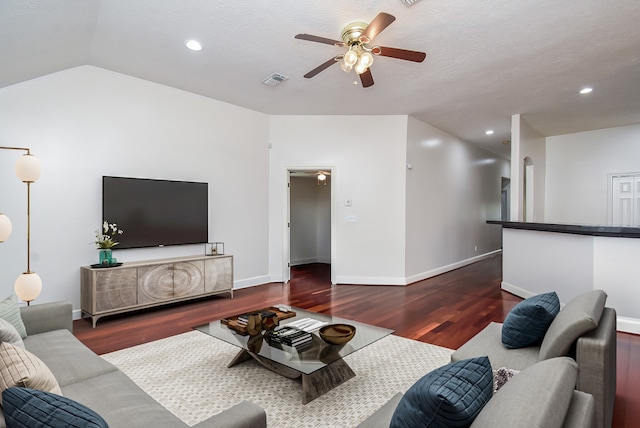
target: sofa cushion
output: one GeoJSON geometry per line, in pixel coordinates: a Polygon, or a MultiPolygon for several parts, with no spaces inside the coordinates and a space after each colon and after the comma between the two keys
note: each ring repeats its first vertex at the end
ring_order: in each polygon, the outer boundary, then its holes
{"type": "Polygon", "coordinates": [[[19,307],[18,307],[15,296],[12,295],[0,302],[0,318],[4,319],[13,325],[16,329],[20,335],[23,340],[27,335],[26,329],[22,320],[19,307]]]}
{"type": "Polygon", "coordinates": [[[540,342],[544,337],[550,325],[560,310],[560,303],[557,295],[554,291],[530,297],[517,304],[507,315],[504,321],[502,329],[502,343],[509,348],[520,348],[532,345],[540,342]]]}
{"type": "Polygon", "coordinates": [[[581,336],[597,327],[603,311],[607,296],[605,292],[601,290],[594,290],[578,296],[567,303],[553,321],[550,326],[543,340],[540,348],[539,359],[542,360],[567,355],[573,343],[581,336]]]}
{"type": "MultiPolygon", "coordinates": [[[[122,371],[114,371],[62,387],[64,396],[73,399],[97,412],[112,427],[143,428],[176,428],[180,427],[189,428],[186,424],[147,394],[127,376],[122,371]]],[[[167,390],[167,395],[173,392],[167,390]]]]}
{"type": "Polygon", "coordinates": [[[107,423],[95,412],[83,405],[65,397],[47,392],[24,388],[11,387],[2,392],[3,407],[6,421],[9,426],[17,428],[108,428],[107,423]]]}
{"type": "Polygon", "coordinates": [[[14,326],[6,320],[0,317],[0,342],[6,342],[18,347],[24,348],[24,344],[21,336],[14,326]]]}
{"type": "Polygon", "coordinates": [[[492,369],[488,358],[483,356],[448,364],[429,373],[415,383],[406,393],[398,405],[393,415],[390,428],[407,427],[423,427],[436,428],[469,426],[491,397],[493,381],[492,369]]]}
{"type": "Polygon", "coordinates": [[[561,357],[547,360],[537,363],[521,372],[502,387],[489,401],[470,426],[474,428],[498,428],[529,427],[561,428],[569,408],[577,377],[578,369],[576,362],[569,357],[561,357]]]}
{"type": "Polygon", "coordinates": [[[61,390],[56,379],[47,366],[37,357],[26,350],[5,342],[0,344],[0,390],[4,390],[13,386],[27,387],[61,394],[61,390]]]}
{"type": "Polygon", "coordinates": [[[76,382],[110,372],[117,371],[116,367],[97,355],[78,340],[67,329],[58,330],[32,335],[24,339],[26,349],[41,359],[55,375],[61,387],[76,382]]]}

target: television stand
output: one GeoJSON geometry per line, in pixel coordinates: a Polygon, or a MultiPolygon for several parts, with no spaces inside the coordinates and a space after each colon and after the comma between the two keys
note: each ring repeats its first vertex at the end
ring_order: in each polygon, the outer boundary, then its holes
{"type": "Polygon", "coordinates": [[[184,257],[125,263],[121,266],[106,268],[81,267],[81,303],[82,317],[90,316],[94,328],[101,317],[210,296],[228,293],[233,298],[233,255],[218,255],[216,256],[202,256],[184,257]]]}

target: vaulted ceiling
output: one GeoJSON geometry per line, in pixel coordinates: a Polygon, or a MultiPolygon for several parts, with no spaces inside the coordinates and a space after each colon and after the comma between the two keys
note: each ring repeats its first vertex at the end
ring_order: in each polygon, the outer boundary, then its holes
{"type": "Polygon", "coordinates": [[[268,114],[359,115],[407,114],[508,158],[509,146],[501,142],[510,139],[511,115],[520,114],[542,135],[556,135],[640,123],[640,2],[636,0],[526,0],[421,0],[409,7],[400,0],[317,1],[161,0],[0,0],[0,88],[80,65],[92,65],[189,91],[268,114]],[[295,39],[295,34],[304,33],[340,40],[342,27],[354,21],[370,22],[380,11],[396,16],[396,21],[378,35],[374,44],[427,52],[426,61],[418,63],[377,56],[371,70],[375,85],[367,89],[353,84],[355,73],[345,74],[337,64],[308,80],[302,75],[345,50],[334,46],[295,39]],[[275,88],[260,83],[275,71],[289,78],[275,88]],[[202,42],[202,52],[187,51],[184,43],[189,38],[202,42]],[[587,85],[594,88],[591,94],[579,95],[579,90],[587,85]],[[493,135],[484,135],[487,129],[495,130],[493,135]]]}

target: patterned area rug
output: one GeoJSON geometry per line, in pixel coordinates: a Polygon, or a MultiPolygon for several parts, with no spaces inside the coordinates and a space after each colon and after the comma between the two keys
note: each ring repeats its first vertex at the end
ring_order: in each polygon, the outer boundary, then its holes
{"type": "Polygon", "coordinates": [[[186,423],[193,425],[246,399],[266,409],[269,427],[355,427],[398,392],[404,392],[417,380],[430,371],[447,363],[453,350],[391,335],[344,358],[357,375],[352,379],[305,405],[301,404],[301,382],[277,375],[252,360],[230,368],[226,366],[240,349],[197,331],[194,331],[104,355],[103,358],[117,366],[152,397],[186,423]]]}

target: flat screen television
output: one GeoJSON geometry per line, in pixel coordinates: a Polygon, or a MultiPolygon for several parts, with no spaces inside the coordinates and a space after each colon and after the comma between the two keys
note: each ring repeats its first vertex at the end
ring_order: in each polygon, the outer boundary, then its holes
{"type": "Polygon", "coordinates": [[[119,243],[116,249],[121,249],[204,243],[208,242],[208,183],[106,176],[103,176],[102,218],[110,223],[115,223],[124,233],[115,237],[119,243]]]}

